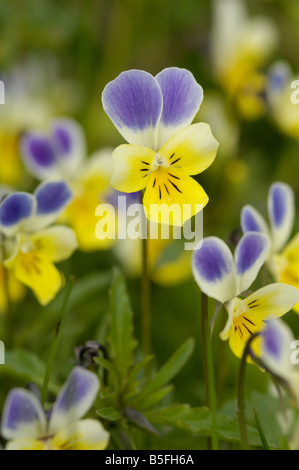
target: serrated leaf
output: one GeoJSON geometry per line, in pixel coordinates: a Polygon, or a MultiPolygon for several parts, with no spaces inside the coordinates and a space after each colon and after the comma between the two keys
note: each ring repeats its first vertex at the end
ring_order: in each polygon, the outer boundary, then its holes
{"type": "Polygon", "coordinates": [[[113,272],[113,279],[110,294],[110,329],[108,338],[110,345],[110,350],[111,358],[121,372],[126,375],[133,362],[133,354],[136,344],[133,333],[133,316],[124,278],[120,271],[116,267],[113,272]]]}

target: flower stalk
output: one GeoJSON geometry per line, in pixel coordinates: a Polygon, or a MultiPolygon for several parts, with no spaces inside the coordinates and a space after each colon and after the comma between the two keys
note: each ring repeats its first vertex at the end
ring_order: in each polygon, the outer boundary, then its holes
{"type": "Polygon", "coordinates": [[[209,330],[208,311],[208,297],[202,291],[201,296],[201,320],[202,342],[203,354],[204,374],[204,378],[206,393],[206,402],[211,414],[211,418],[212,436],[209,445],[212,450],[218,450],[219,447],[217,431],[217,401],[216,397],[215,384],[212,349],[209,330]]]}

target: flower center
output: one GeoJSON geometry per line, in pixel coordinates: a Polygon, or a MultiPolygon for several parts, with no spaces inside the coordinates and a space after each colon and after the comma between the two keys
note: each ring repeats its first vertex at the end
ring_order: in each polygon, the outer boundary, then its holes
{"type": "Polygon", "coordinates": [[[165,158],[163,157],[157,152],[155,155],[155,157],[152,166],[152,171],[154,171],[162,167],[166,168],[167,166],[168,168],[169,164],[165,158]]]}
{"type": "Polygon", "coordinates": [[[20,248],[20,251],[25,254],[26,254],[30,253],[33,249],[34,247],[32,243],[29,239],[25,239],[20,248]]]}

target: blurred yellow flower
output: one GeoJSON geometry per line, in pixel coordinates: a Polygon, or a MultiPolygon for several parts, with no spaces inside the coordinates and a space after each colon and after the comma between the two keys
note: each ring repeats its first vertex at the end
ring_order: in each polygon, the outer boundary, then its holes
{"type": "Polygon", "coordinates": [[[95,213],[98,205],[105,202],[112,190],[110,183],[112,171],[111,155],[112,151],[109,147],[93,153],[87,160],[87,155],[85,138],[82,127],[74,120],[67,118],[60,118],[52,121],[48,133],[30,131],[21,139],[21,154],[26,167],[32,174],[40,180],[44,180],[48,178],[61,178],[67,181],[74,193],[74,198],[61,217],[62,221],[69,224],[75,230],[80,250],[89,251],[111,248],[114,241],[108,237],[100,240],[96,237],[95,230],[97,219],[95,213]]]}
{"type": "Polygon", "coordinates": [[[5,282],[7,282],[7,288],[9,295],[9,297],[12,302],[16,302],[22,299],[25,293],[24,286],[19,282],[16,279],[9,271],[5,270],[3,263],[0,260],[0,314],[5,313],[7,310],[8,305],[7,300],[7,294],[5,286],[5,282]],[[5,280],[5,276],[7,276],[7,281],[5,280]]]}
{"type": "Polygon", "coordinates": [[[246,119],[254,120],[260,117],[265,110],[266,75],[261,70],[267,63],[277,44],[277,33],[274,23],[266,17],[258,17],[250,18],[246,10],[244,0],[214,0],[214,7],[212,37],[212,57],[215,77],[223,87],[239,114],[246,119]]]}
{"type": "Polygon", "coordinates": [[[51,301],[63,285],[64,279],[54,263],[67,259],[78,246],[74,232],[70,228],[63,226],[49,226],[60,214],[71,200],[72,192],[64,181],[54,182],[44,183],[38,187],[34,195],[18,192],[9,194],[0,205],[0,231],[4,236],[5,250],[7,257],[3,262],[5,268],[9,270],[17,280],[31,288],[39,302],[44,306],[51,301]]]}

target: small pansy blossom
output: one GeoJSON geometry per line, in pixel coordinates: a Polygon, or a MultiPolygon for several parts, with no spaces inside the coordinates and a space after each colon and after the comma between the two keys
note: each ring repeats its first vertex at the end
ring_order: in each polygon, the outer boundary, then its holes
{"type": "Polygon", "coordinates": [[[222,85],[228,97],[240,115],[245,119],[252,120],[259,118],[266,111],[266,103],[265,96],[267,85],[267,75],[263,71],[277,44],[277,31],[274,23],[268,17],[249,17],[244,0],[213,0],[213,21],[211,43],[212,59],[215,77],[222,85]]]}
{"type": "MultiPolygon", "coordinates": [[[[110,182],[112,171],[111,156],[112,150],[107,148],[96,152],[87,159],[86,143],[84,133],[80,125],[74,120],[67,118],[58,118],[51,121],[48,133],[35,131],[27,132],[21,140],[21,153],[24,164],[30,173],[40,180],[51,178],[60,178],[66,180],[73,190],[74,197],[62,216],[62,220],[71,225],[76,233],[80,249],[87,251],[110,248],[114,240],[108,234],[100,240],[96,237],[95,228],[97,221],[95,214],[98,205],[105,202],[111,192],[110,182]]],[[[113,227],[114,223],[108,223],[106,228],[113,227]]],[[[113,214],[107,214],[110,218],[113,214]]]]}
{"type": "Polygon", "coordinates": [[[222,340],[229,340],[230,347],[237,357],[241,357],[249,337],[263,329],[264,321],[270,318],[282,316],[292,308],[299,300],[299,291],[294,287],[280,283],[274,283],[260,289],[243,299],[239,298],[252,284],[266,259],[269,249],[269,241],[265,235],[258,233],[250,233],[244,235],[236,247],[234,258],[229,248],[222,240],[216,237],[209,237],[204,239],[200,247],[193,253],[192,268],[194,277],[202,292],[224,305],[228,313],[228,319],[225,327],[220,336],[222,340]]]}
{"type": "Polygon", "coordinates": [[[45,305],[51,301],[63,285],[64,281],[63,275],[57,269],[54,264],[70,257],[77,246],[76,236],[70,228],[60,225],[50,226],[67,206],[72,198],[72,193],[68,185],[63,181],[44,182],[38,187],[33,195],[23,192],[17,192],[9,194],[0,205],[0,231],[5,237],[5,251],[7,256],[3,263],[6,269],[10,270],[16,279],[32,289],[40,304],[45,305]]]}
{"type": "Polygon", "coordinates": [[[261,332],[260,353],[257,359],[261,362],[268,371],[274,375],[287,382],[291,382],[293,381],[296,368],[291,362],[292,348],[292,344],[295,340],[293,333],[289,326],[280,319],[273,319],[266,322],[262,331],[261,332]]]}
{"type": "MultiPolygon", "coordinates": [[[[241,225],[244,233],[249,232],[261,232],[268,236],[271,242],[271,247],[267,261],[267,265],[275,280],[289,284],[299,288],[299,233],[296,234],[291,241],[287,244],[289,238],[293,228],[295,213],[294,195],[291,187],[285,183],[277,182],[271,185],[268,196],[268,211],[270,222],[270,227],[256,209],[250,205],[244,206],[241,213],[241,225]]],[[[293,309],[299,314],[299,304],[293,309]]]]}
{"type": "Polygon", "coordinates": [[[107,84],[102,94],[103,107],[115,126],[128,143],[117,147],[112,154],[113,163],[112,186],[120,191],[129,192],[145,190],[143,202],[147,216],[151,221],[175,225],[179,226],[202,209],[208,202],[208,197],[203,189],[191,176],[202,172],[211,165],[216,155],[218,143],[212,134],[209,125],[204,123],[191,124],[201,104],[203,97],[202,87],[196,82],[192,74],[188,70],[172,67],[163,70],[155,77],[145,71],[132,70],[121,73],[116,79],[107,84]],[[170,206],[175,207],[170,216],[168,210],[170,206]]]}
{"type": "Polygon", "coordinates": [[[91,407],[97,395],[100,386],[98,378],[95,374],[81,367],[75,367],[59,394],[50,412],[46,413],[36,395],[26,389],[18,388],[12,389],[6,400],[2,416],[1,429],[1,434],[7,441],[6,450],[102,450],[107,447],[109,440],[109,434],[103,427],[99,421],[94,419],[81,419],[91,407]]]}

